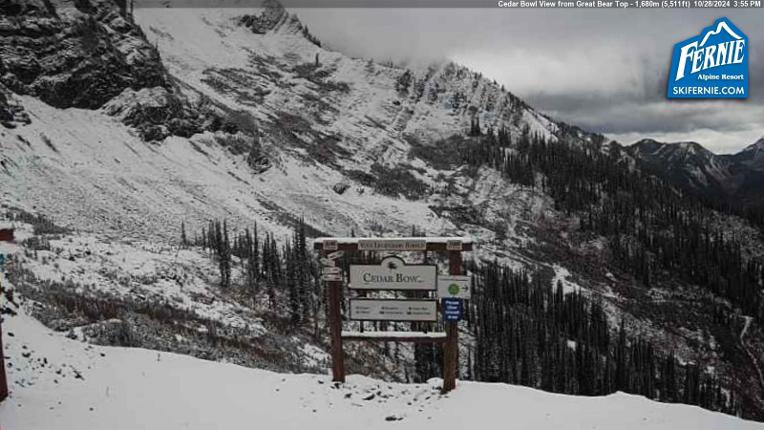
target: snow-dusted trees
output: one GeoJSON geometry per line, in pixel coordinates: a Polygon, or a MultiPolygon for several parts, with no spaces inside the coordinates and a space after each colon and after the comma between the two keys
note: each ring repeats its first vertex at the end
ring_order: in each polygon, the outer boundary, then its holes
{"type": "Polygon", "coordinates": [[[475,348],[468,355],[475,380],[505,382],[536,387],[549,391],[582,395],[603,395],[618,391],[628,392],[667,402],[682,402],[735,414],[740,408],[733,391],[724,396],[721,381],[711,375],[703,374],[695,363],[680,364],[673,354],[663,355],[658,353],[650,342],[643,339],[629,339],[625,325],[621,324],[616,339],[611,339],[606,315],[600,303],[586,299],[580,292],[564,293],[560,282],[554,288],[536,275],[532,276],[492,263],[470,266],[475,276],[475,283],[468,311],[469,321],[475,336],[475,348]]]}
{"type": "Polygon", "coordinates": [[[402,74],[400,75],[396,81],[396,87],[395,85],[396,90],[399,94],[404,95],[408,94],[410,87],[412,83],[413,77],[412,73],[408,69],[402,74]]]}
{"type": "MultiPolygon", "coordinates": [[[[221,286],[226,287],[230,287],[231,267],[231,261],[232,253],[227,222],[214,221],[210,221],[207,229],[202,229],[202,243],[196,245],[201,245],[213,252],[217,260],[221,278],[221,286]]],[[[185,231],[185,225],[182,225],[182,235],[185,231]]]]}
{"type": "Polygon", "coordinates": [[[539,187],[554,200],[555,208],[569,216],[576,215],[581,229],[608,238],[612,263],[627,271],[648,288],[658,285],[672,286],[677,283],[658,278],[659,273],[671,273],[686,283],[698,285],[729,301],[748,315],[752,315],[760,321],[764,320],[764,300],[760,286],[764,281],[764,260],[759,256],[747,258],[739,240],[714,221],[717,217],[705,201],[695,196],[682,194],[673,187],[641,170],[632,168],[624,161],[629,157],[614,146],[608,151],[579,142],[566,141],[564,137],[553,140],[534,134],[526,127],[516,136],[510,136],[505,129],[480,135],[480,125],[477,116],[471,121],[469,135],[476,138],[466,140],[461,149],[462,161],[474,167],[487,166],[496,169],[511,181],[533,187],[539,187]]]}
{"type": "MultiPolygon", "coordinates": [[[[286,310],[292,323],[298,325],[306,323],[318,314],[318,271],[314,256],[307,246],[306,225],[302,219],[297,222],[292,237],[282,248],[272,234],[266,234],[262,239],[255,224],[252,229],[246,228],[237,234],[231,235],[227,221],[210,221],[207,227],[202,229],[201,237],[193,244],[210,250],[218,265],[222,288],[239,287],[252,297],[253,304],[257,304],[262,292],[267,296],[268,306],[274,309],[282,308],[286,310]],[[242,276],[237,284],[232,278],[232,268],[237,266],[242,276]]],[[[185,232],[184,224],[181,232],[185,232]]]]}
{"type": "Polygon", "coordinates": [[[471,136],[479,136],[482,134],[481,132],[479,116],[475,116],[470,119],[470,129],[468,135],[471,136]]]}

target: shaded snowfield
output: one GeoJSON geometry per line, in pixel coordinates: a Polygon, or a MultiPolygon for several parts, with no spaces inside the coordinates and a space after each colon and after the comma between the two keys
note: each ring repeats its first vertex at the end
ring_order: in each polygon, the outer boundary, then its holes
{"type": "Polygon", "coordinates": [[[10,398],[0,405],[0,420],[3,430],[160,429],[345,429],[408,428],[415,429],[514,428],[544,430],[569,429],[711,430],[726,429],[761,429],[763,425],[685,405],[663,404],[620,393],[604,397],[578,397],[546,393],[533,389],[502,384],[460,383],[456,391],[443,397],[438,392],[439,380],[432,380],[427,384],[393,384],[353,375],[344,386],[334,387],[329,376],[281,374],[148,350],[94,346],[71,340],[49,330],[22,313],[4,323],[7,361],[12,393],[10,398]]]}

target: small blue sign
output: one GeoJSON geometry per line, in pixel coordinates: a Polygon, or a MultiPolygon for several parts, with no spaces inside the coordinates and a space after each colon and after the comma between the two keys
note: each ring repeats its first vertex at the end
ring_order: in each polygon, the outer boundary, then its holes
{"type": "Polygon", "coordinates": [[[5,254],[0,254],[0,269],[1,271],[4,267],[6,261],[6,257],[5,254]]]}
{"type": "Polygon", "coordinates": [[[697,35],[678,43],[674,46],[671,67],[668,80],[667,97],[671,99],[714,99],[723,98],[744,99],[748,97],[749,78],[748,61],[748,37],[727,18],[720,18],[711,26],[704,29],[697,35]]]}
{"type": "Polygon", "coordinates": [[[463,300],[456,298],[443,298],[442,301],[442,306],[443,320],[446,322],[453,322],[460,321],[463,316],[463,300]]]}

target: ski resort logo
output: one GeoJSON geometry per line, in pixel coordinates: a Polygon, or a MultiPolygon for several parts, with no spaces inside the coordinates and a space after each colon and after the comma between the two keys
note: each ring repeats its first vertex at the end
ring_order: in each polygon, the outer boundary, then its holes
{"type": "Polygon", "coordinates": [[[744,99],[748,97],[748,37],[729,20],[723,17],[715,21],[713,25],[704,29],[697,35],[674,45],[671,67],[666,96],[671,99],[699,99],[722,98],[744,99]]]}

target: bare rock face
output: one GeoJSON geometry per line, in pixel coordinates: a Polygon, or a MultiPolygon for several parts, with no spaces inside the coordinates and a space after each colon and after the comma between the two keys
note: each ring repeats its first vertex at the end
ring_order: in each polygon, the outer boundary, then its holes
{"type": "Polygon", "coordinates": [[[264,0],[262,4],[263,12],[259,15],[244,15],[239,20],[239,24],[248,27],[253,33],[260,34],[271,32],[283,31],[295,34],[301,34],[312,43],[321,47],[320,41],[309,32],[308,28],[301,23],[296,15],[289,14],[277,0],[264,0]]]}
{"type": "Polygon", "coordinates": [[[240,23],[250,28],[255,34],[264,34],[272,30],[278,29],[285,21],[289,20],[289,15],[281,4],[273,0],[267,0],[262,3],[263,11],[260,15],[247,15],[240,18],[240,23]]]}
{"type": "Polygon", "coordinates": [[[342,181],[337,183],[332,186],[333,191],[338,194],[342,194],[351,186],[346,182],[342,181]]]}
{"type": "Polygon", "coordinates": [[[271,167],[271,163],[267,156],[265,155],[259,140],[255,140],[251,147],[247,160],[248,165],[252,168],[255,173],[262,173],[266,171],[271,167]]]}
{"type": "MultiPolygon", "coordinates": [[[[189,103],[171,83],[156,49],[146,39],[141,29],[133,22],[124,0],[6,0],[0,4],[0,85],[14,93],[35,96],[52,106],[60,108],[73,107],[91,109],[103,108],[108,114],[119,117],[124,123],[137,129],[141,137],[147,141],[160,141],[171,135],[189,137],[205,130],[216,131],[220,129],[236,133],[236,128],[223,119],[221,113],[189,103]]],[[[24,120],[19,111],[20,106],[13,107],[0,90],[0,124],[9,127],[24,120]]]]}
{"type": "Polygon", "coordinates": [[[136,128],[143,139],[147,141],[160,141],[170,135],[189,137],[202,131],[204,127],[203,120],[199,113],[189,108],[187,103],[160,86],[152,88],[145,88],[138,91],[127,88],[123,93],[106,103],[102,108],[105,113],[117,117],[124,123],[136,128]]]}
{"type": "Polygon", "coordinates": [[[24,110],[22,105],[16,101],[10,91],[1,84],[0,85],[0,125],[6,128],[14,128],[20,124],[29,124],[31,121],[24,110]]]}
{"type": "Polygon", "coordinates": [[[187,138],[204,131],[220,131],[230,134],[238,133],[238,127],[230,121],[224,118],[226,112],[221,112],[212,106],[205,106],[191,103],[178,92],[171,92],[163,87],[152,87],[136,91],[130,88],[126,89],[119,95],[106,103],[101,109],[105,113],[119,119],[125,124],[135,128],[144,141],[160,141],[169,136],[173,135],[187,138]]]}
{"type": "Polygon", "coordinates": [[[127,88],[168,87],[168,81],[158,53],[145,38],[140,28],[133,23],[122,2],[118,0],[76,0],[70,3],[54,2],[47,0],[5,0],[0,5],[0,82],[16,93],[36,96],[52,106],[61,108],[74,107],[96,109],[127,88]]]}

